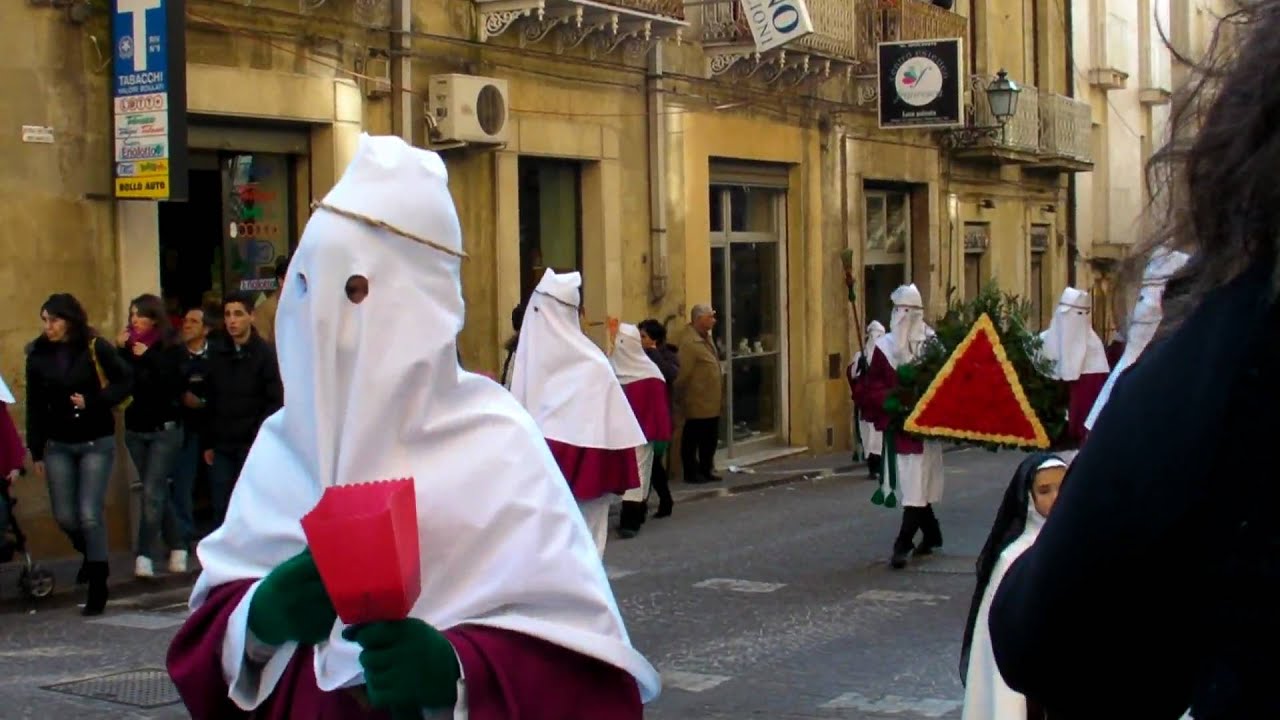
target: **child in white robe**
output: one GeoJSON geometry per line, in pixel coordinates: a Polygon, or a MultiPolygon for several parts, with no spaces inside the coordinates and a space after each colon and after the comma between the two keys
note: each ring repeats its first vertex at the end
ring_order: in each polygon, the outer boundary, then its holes
{"type": "Polygon", "coordinates": [[[1029,457],[1020,464],[1006,492],[987,541],[978,559],[976,587],[964,636],[960,672],[966,688],[962,720],[1043,720],[1043,713],[1029,704],[1027,698],[1009,688],[997,668],[987,625],[991,600],[1005,573],[1019,556],[1032,546],[1053,505],[1066,472],[1067,463],[1055,455],[1037,454],[1029,457]]]}

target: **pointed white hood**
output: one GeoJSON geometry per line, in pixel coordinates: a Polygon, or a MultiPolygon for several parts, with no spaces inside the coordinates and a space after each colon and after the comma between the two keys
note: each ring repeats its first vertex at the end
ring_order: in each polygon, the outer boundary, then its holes
{"type": "Polygon", "coordinates": [[[934,335],[934,331],[925,323],[922,296],[915,284],[899,286],[891,295],[892,309],[889,333],[880,338],[875,345],[885,353],[893,368],[917,359],[926,341],[934,335]]]}
{"type": "MultiPolygon", "coordinates": [[[[276,329],[286,405],[262,426],[235,489],[225,523],[198,547],[203,571],[192,594],[192,606],[199,606],[213,587],[238,579],[262,577],[306,545],[299,521],[330,485],[404,477],[416,479],[423,590],[410,615],[442,628],[468,623],[508,629],[544,639],[623,668],[636,676],[644,699],[654,697],[660,684],[651,665],[631,646],[593,542],[575,502],[536,425],[501,386],[458,367],[455,338],[465,318],[460,279],[462,239],[442,160],[435,154],[408,146],[399,137],[363,137],[351,165],[308,222],[280,297],[276,329]],[[353,274],[368,278],[369,294],[359,305],[351,302],[343,289],[353,274]]],[[[326,691],[363,682],[358,646],[341,639],[339,622],[328,641],[317,646],[314,661],[319,687],[326,691]]],[[[242,658],[245,630],[234,618],[226,638],[231,658],[242,658]]],[[[283,662],[264,668],[262,684],[270,691],[283,669],[283,662]]],[[[235,698],[243,708],[255,701],[235,698]]]]}
{"type": "Polygon", "coordinates": [[[647,442],[626,398],[609,359],[582,331],[579,317],[581,277],[577,272],[560,274],[548,269],[528,302],[512,368],[511,393],[531,414],[547,439],[582,448],[619,449],[641,447],[647,442]]]}
{"type": "Polygon", "coordinates": [[[660,370],[644,350],[639,329],[633,324],[620,324],[610,361],[621,384],[626,385],[639,380],[654,379],[665,380],[660,370]]]}
{"type": "Polygon", "coordinates": [[[1048,329],[1041,333],[1042,345],[1041,355],[1053,363],[1052,378],[1065,381],[1074,381],[1084,374],[1107,373],[1109,369],[1103,344],[1091,325],[1091,299],[1089,293],[1068,286],[1063,292],[1048,329]]]}

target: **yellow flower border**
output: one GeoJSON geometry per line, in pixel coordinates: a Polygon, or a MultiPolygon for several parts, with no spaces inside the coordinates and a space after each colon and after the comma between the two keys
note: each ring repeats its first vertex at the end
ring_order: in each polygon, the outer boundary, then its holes
{"type": "Polygon", "coordinates": [[[996,435],[952,428],[923,427],[918,424],[919,417],[941,387],[953,372],[959,359],[964,356],[978,335],[984,333],[988,336],[1006,380],[1013,392],[1023,414],[1030,422],[1035,435],[1035,441],[1030,447],[1045,449],[1050,446],[1050,441],[1042,423],[1030,405],[1016,372],[1009,360],[990,317],[984,313],[941,368],[904,423],[904,430],[920,435],[1024,447],[1028,446],[1028,438],[1001,434],[996,435]]]}

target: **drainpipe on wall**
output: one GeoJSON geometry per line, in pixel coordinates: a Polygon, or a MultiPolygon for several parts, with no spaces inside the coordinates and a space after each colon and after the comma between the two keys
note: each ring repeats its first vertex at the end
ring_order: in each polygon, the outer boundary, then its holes
{"type": "MultiPolygon", "coordinates": [[[[1076,264],[1078,260],[1077,231],[1078,222],[1077,213],[1077,185],[1075,173],[1068,173],[1067,210],[1066,215],[1068,224],[1067,243],[1067,286],[1076,287],[1077,273],[1076,264]]],[[[1066,56],[1066,93],[1068,97],[1074,97],[1075,80],[1074,47],[1074,27],[1072,1],[1063,2],[1064,14],[1064,23],[1067,35],[1065,44],[1066,56]]],[[[1090,128],[1092,134],[1092,122],[1090,128]]]]}
{"type": "Polygon", "coordinates": [[[391,59],[392,131],[411,145],[414,144],[412,77],[412,66],[411,43],[412,5],[411,0],[391,0],[391,35],[390,49],[391,59]]]}
{"type": "Polygon", "coordinates": [[[668,245],[666,224],[667,206],[666,140],[667,132],[663,59],[663,43],[659,40],[650,51],[647,76],[649,136],[648,141],[650,201],[650,299],[655,305],[666,296],[669,288],[668,245]]]}

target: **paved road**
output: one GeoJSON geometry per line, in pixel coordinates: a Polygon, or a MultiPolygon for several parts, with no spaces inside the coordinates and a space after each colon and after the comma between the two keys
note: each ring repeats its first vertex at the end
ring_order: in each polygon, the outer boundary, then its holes
{"type": "MultiPolygon", "coordinates": [[[[683,720],[696,718],[877,719],[957,718],[962,691],[956,676],[959,638],[972,587],[972,564],[1018,455],[965,451],[948,455],[947,501],[938,508],[946,540],[944,553],[901,572],[890,571],[885,562],[899,515],[868,503],[872,488],[864,479],[826,478],[679,506],[672,518],[650,522],[636,540],[612,541],[605,559],[634,642],[664,674],[665,692],[645,713],[652,720],[683,720]]],[[[71,608],[0,616],[0,717],[49,719],[186,718],[178,706],[161,704],[176,699],[161,673],[132,672],[162,667],[167,642],[184,616],[183,593],[170,590],[113,604],[108,616],[86,623],[71,608]],[[120,677],[51,691],[49,686],[129,671],[120,677]],[[134,702],[133,706],[73,695],[65,691],[107,695],[134,702]]]]}

